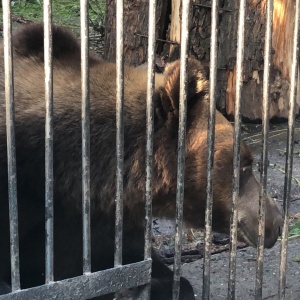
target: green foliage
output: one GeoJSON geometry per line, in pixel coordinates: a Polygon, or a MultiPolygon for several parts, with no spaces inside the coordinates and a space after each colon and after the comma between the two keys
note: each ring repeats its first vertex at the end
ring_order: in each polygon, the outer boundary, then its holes
{"type": "MultiPolygon", "coordinates": [[[[289,238],[296,238],[300,237],[300,218],[298,218],[297,217],[296,222],[294,222],[290,228],[289,233],[289,238]]],[[[294,262],[300,263],[300,256],[296,256],[291,260],[294,262]]]]}
{"type": "Polygon", "coordinates": [[[295,263],[296,262],[300,263],[300,256],[297,256],[292,259],[295,263]]]}
{"type": "Polygon", "coordinates": [[[30,20],[41,20],[43,17],[42,3],[38,0],[22,1],[18,0],[20,1],[11,1],[11,5],[12,13],[15,14],[21,15],[29,19],[30,20]]]}
{"type": "Polygon", "coordinates": [[[289,237],[291,238],[300,237],[300,219],[298,219],[291,227],[289,233],[289,237]]]}
{"type": "MultiPolygon", "coordinates": [[[[57,24],[63,25],[67,25],[68,27],[79,28],[80,8],[80,0],[52,0],[52,9],[53,21],[57,24]]],[[[26,20],[38,21],[42,21],[43,17],[43,0],[15,0],[11,2],[12,12],[13,14],[22,16],[26,20]]],[[[103,26],[104,15],[105,11],[105,0],[89,0],[89,13],[90,25],[94,27],[97,26],[103,26]]],[[[1,20],[2,18],[2,6],[1,8],[1,20]]]]}

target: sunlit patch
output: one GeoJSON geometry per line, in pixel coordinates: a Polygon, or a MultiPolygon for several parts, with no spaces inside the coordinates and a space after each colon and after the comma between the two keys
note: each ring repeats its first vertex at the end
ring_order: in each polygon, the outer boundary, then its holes
{"type": "Polygon", "coordinates": [[[208,85],[208,81],[204,80],[206,79],[204,78],[202,73],[198,73],[198,79],[197,83],[196,90],[198,93],[206,89],[208,85]]]}
{"type": "Polygon", "coordinates": [[[275,0],[274,3],[274,12],[273,19],[277,21],[276,22],[282,23],[284,16],[285,11],[285,7],[282,0],[275,0]]]}

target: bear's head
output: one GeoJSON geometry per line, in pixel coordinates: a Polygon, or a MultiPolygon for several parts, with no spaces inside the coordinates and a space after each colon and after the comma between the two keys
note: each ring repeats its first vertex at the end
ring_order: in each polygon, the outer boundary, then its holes
{"type": "MultiPolygon", "coordinates": [[[[187,69],[188,80],[187,85],[186,160],[184,191],[184,222],[191,227],[203,227],[206,202],[207,172],[207,144],[209,104],[208,83],[205,78],[203,69],[200,62],[189,58],[187,69]]],[[[233,127],[219,111],[216,115],[213,181],[213,230],[229,233],[231,207],[233,188],[233,127]]],[[[259,201],[261,186],[253,174],[253,158],[249,147],[241,140],[240,147],[240,166],[239,175],[240,185],[238,193],[238,238],[253,246],[257,244],[258,233],[259,201]]],[[[165,82],[157,91],[156,96],[161,104],[159,109],[156,104],[156,117],[165,128],[169,127],[168,133],[177,141],[179,108],[180,62],[176,61],[167,66],[165,72],[165,82]]],[[[265,247],[269,248],[274,245],[281,231],[282,217],[274,201],[267,195],[265,199],[265,247]]],[[[174,197],[176,187],[176,167],[171,165],[176,160],[169,155],[165,160],[166,169],[171,170],[175,175],[169,177],[166,173],[161,176],[161,180],[165,182],[165,186],[173,187],[172,193],[174,197]]],[[[165,212],[170,208],[171,197],[166,197],[165,208],[158,211],[153,211],[159,215],[171,215],[165,212]]],[[[161,152],[158,157],[162,157],[163,149],[157,149],[161,152]]],[[[158,164],[157,169],[165,169],[158,164]]],[[[154,158],[157,164],[158,158],[154,158]]],[[[170,193],[171,189],[165,189],[170,193]]],[[[161,193],[157,194],[162,198],[161,193]]],[[[164,151],[168,153],[169,149],[164,151]]]]}

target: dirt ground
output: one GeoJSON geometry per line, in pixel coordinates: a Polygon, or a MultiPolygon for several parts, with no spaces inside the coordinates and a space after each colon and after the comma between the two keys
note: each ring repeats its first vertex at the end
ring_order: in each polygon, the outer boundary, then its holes
{"type": "MultiPolygon", "coordinates": [[[[284,153],[286,147],[287,133],[287,124],[270,125],[269,154],[268,183],[268,191],[282,209],[283,202],[284,176],[282,170],[284,170],[286,157],[284,153]]],[[[243,247],[237,251],[237,266],[236,299],[254,299],[255,291],[256,261],[256,249],[239,245],[243,247]]],[[[213,252],[221,252],[212,255],[211,266],[211,299],[216,300],[227,299],[229,257],[227,239],[223,236],[223,245],[213,244],[213,252]]],[[[278,281],[281,242],[279,240],[272,249],[265,249],[264,268],[263,299],[277,299],[278,287],[278,281]]],[[[299,260],[300,252],[300,238],[289,239],[288,251],[286,300],[293,300],[300,299],[300,264],[299,260]]],[[[293,161],[293,175],[295,179],[292,183],[291,195],[290,212],[291,217],[299,218],[300,212],[300,187],[296,180],[300,178],[300,158],[299,154],[300,148],[300,123],[298,119],[296,123],[294,152],[293,161]]],[[[202,299],[202,285],[203,259],[198,259],[192,262],[183,264],[182,269],[182,275],[190,281],[195,291],[196,299],[202,299]]],[[[203,243],[203,233],[186,230],[183,242],[183,251],[188,254],[188,259],[183,261],[193,260],[193,257],[199,257],[203,256],[200,250],[203,243]]],[[[260,133],[261,129],[261,125],[251,125],[247,124],[243,126],[243,138],[247,138],[247,140],[254,152],[256,165],[255,169],[258,176],[258,168],[257,163],[260,159],[261,143],[260,133]]],[[[172,224],[165,221],[157,221],[157,229],[164,237],[163,232],[170,234],[172,231],[172,224]]],[[[160,249],[166,257],[171,256],[167,254],[172,252],[172,245],[166,243],[166,238],[160,238],[165,241],[160,249]]],[[[166,261],[171,260],[167,258],[166,261]]]]}
{"type": "MultiPolygon", "coordinates": [[[[236,299],[240,299],[247,300],[254,299],[255,291],[256,261],[256,250],[249,247],[237,251],[236,299]]],[[[211,267],[211,300],[218,300],[227,299],[228,277],[229,256],[227,251],[212,256],[211,267]]],[[[264,268],[263,295],[263,299],[278,299],[278,281],[280,254],[280,242],[277,242],[274,248],[265,251],[264,268]]],[[[300,239],[295,239],[290,241],[288,251],[287,276],[286,300],[293,300],[300,299],[300,262],[293,262],[293,258],[299,254],[300,244],[300,239]]],[[[202,284],[203,262],[201,259],[194,262],[183,265],[182,270],[183,276],[187,278],[192,284],[197,299],[202,299],[202,284]]]]}

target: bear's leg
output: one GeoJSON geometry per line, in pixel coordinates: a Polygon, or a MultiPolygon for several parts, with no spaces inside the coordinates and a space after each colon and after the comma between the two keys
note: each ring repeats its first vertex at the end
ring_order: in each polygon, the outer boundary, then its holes
{"type": "MultiPolygon", "coordinates": [[[[153,261],[152,266],[152,270],[151,293],[151,299],[163,300],[166,299],[172,299],[173,274],[173,272],[159,259],[155,253],[153,253],[152,256],[153,261]]],[[[192,287],[188,280],[181,276],[180,285],[180,295],[179,300],[195,300],[194,292],[192,287]]]]}
{"type": "MultiPolygon", "coordinates": [[[[154,250],[152,250],[152,261],[151,300],[172,300],[173,271],[164,264],[154,250]]],[[[144,230],[133,230],[129,233],[125,232],[124,235],[124,251],[123,256],[124,264],[143,260],[144,244],[144,230]]],[[[180,284],[180,300],[195,300],[193,289],[189,281],[182,277],[180,284]]],[[[133,289],[137,292],[141,289],[139,288],[133,289]]]]}
{"type": "MultiPolygon", "coordinates": [[[[81,219],[77,218],[69,220],[62,219],[58,211],[55,220],[55,235],[54,239],[55,251],[55,280],[60,280],[69,277],[77,276],[82,274],[82,238],[81,219]]],[[[37,226],[30,231],[20,242],[20,265],[22,288],[26,288],[43,284],[45,279],[44,275],[45,267],[45,238],[44,223],[40,222],[37,226]]],[[[97,226],[93,226],[92,231],[95,235],[93,235],[92,251],[93,255],[92,259],[93,271],[109,268],[113,267],[113,239],[111,239],[112,234],[106,231],[104,225],[98,222],[97,226]]],[[[151,295],[151,300],[172,300],[172,294],[173,272],[162,262],[153,250],[152,255],[153,262],[152,266],[151,295]]],[[[143,260],[144,244],[144,229],[136,229],[130,231],[124,232],[123,255],[123,264],[127,264],[137,262],[143,260]]],[[[181,300],[195,300],[193,290],[190,284],[185,278],[181,278],[180,297],[181,300]]],[[[130,295],[134,296],[138,295],[140,288],[135,288],[128,291],[122,291],[119,295],[130,295]]],[[[105,295],[94,299],[113,299],[113,295],[105,295]]]]}
{"type": "Polygon", "coordinates": [[[0,295],[6,294],[11,292],[11,287],[8,283],[4,281],[0,281],[0,295]]]}
{"type": "MultiPolygon", "coordinates": [[[[5,287],[5,281],[6,283],[10,282],[10,244],[9,229],[8,212],[8,208],[1,205],[2,203],[0,202],[0,294],[5,292],[6,288],[5,287]]],[[[1,201],[2,199],[4,204],[4,202],[3,197],[0,201],[1,201]]],[[[0,194],[0,198],[2,196],[1,192],[0,194]]]]}
{"type": "MultiPolygon", "coordinates": [[[[54,215],[54,280],[60,280],[71,277],[82,275],[82,221],[80,217],[76,218],[66,218],[62,210],[56,209],[54,215]]],[[[29,231],[20,241],[20,270],[21,288],[27,288],[40,285],[45,283],[45,222],[39,222],[36,226],[29,231]]],[[[57,204],[56,208],[59,208],[57,204]]]]}

